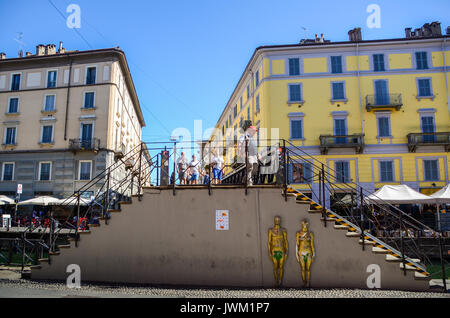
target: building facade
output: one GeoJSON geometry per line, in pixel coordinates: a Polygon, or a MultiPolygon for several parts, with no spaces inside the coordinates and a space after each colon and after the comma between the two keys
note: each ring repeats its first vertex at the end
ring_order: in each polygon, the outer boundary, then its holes
{"type": "MultiPolygon", "coordinates": [[[[2,128],[0,134],[2,141],[0,149],[0,193],[12,196],[16,193],[17,184],[23,184],[22,199],[40,195],[69,196],[114,162],[114,154],[125,153],[139,145],[141,138],[141,129],[145,124],[143,116],[124,52],[118,48],[83,51],[66,51],[60,42],[59,50],[55,45],[37,45],[35,55],[27,52],[25,57],[7,58],[4,53],[0,54],[0,115],[2,128]]],[[[120,178],[120,172],[116,171],[114,177],[120,178]]]]}
{"type": "MultiPolygon", "coordinates": [[[[406,29],[406,38],[379,40],[361,40],[360,28],[349,31],[349,42],[331,42],[318,37],[292,45],[263,46],[256,49],[216,125],[216,133],[210,138],[217,141],[223,134],[227,140],[236,140],[241,132],[235,133],[246,119],[260,128],[258,135],[259,140],[284,138],[326,165],[329,170],[334,171],[335,182],[357,182],[371,192],[386,184],[406,184],[425,193],[433,192],[449,182],[450,144],[450,107],[449,84],[450,48],[447,42],[450,37],[449,28],[446,35],[442,35],[440,23],[431,23],[413,31],[406,29]]],[[[305,177],[314,173],[308,163],[289,165],[289,179],[296,187],[308,191],[311,187],[305,177]]],[[[235,155],[234,151],[227,151],[225,157],[227,164],[231,164],[235,155]]]]}

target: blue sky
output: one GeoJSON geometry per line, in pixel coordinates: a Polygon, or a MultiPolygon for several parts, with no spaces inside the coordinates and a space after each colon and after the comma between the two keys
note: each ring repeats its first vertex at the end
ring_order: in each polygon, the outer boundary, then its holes
{"type": "Polygon", "coordinates": [[[167,140],[171,131],[179,126],[193,130],[194,119],[202,119],[204,128],[211,127],[215,124],[256,47],[263,45],[298,43],[306,34],[302,27],[306,28],[309,39],[316,33],[324,33],[326,39],[334,41],[348,40],[347,31],[358,26],[362,28],[363,40],[404,37],[404,27],[418,28],[427,22],[441,21],[443,33],[450,24],[450,0],[431,0],[426,2],[414,0],[327,1],[255,0],[174,0],[170,1],[60,0],[0,0],[0,51],[7,53],[7,57],[16,57],[20,46],[15,40],[19,32],[23,32],[24,51],[35,52],[35,46],[40,43],[46,44],[64,42],[64,47],[69,50],[81,50],[120,46],[126,53],[147,125],[143,130],[144,141],[167,140]],[[81,7],[81,28],[77,32],[66,27],[66,21],[52,5],[50,1],[67,17],[66,8],[71,2],[81,7]],[[369,4],[378,4],[381,10],[381,28],[367,28],[366,21],[368,15],[366,9],[369,4]]]}

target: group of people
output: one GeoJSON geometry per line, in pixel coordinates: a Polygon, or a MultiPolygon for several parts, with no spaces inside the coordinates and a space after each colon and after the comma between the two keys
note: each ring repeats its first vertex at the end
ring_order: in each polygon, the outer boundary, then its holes
{"type": "MultiPolygon", "coordinates": [[[[212,157],[210,162],[212,169],[213,177],[212,181],[208,170],[202,168],[201,161],[198,160],[195,155],[192,155],[192,159],[189,163],[184,152],[181,152],[180,157],[177,159],[176,168],[177,173],[180,184],[194,184],[192,185],[201,184],[220,184],[221,182],[223,173],[224,161],[222,157],[217,154],[217,151],[213,150],[212,153],[212,157]]],[[[175,182],[174,177],[174,171],[171,182],[175,182]]]]}

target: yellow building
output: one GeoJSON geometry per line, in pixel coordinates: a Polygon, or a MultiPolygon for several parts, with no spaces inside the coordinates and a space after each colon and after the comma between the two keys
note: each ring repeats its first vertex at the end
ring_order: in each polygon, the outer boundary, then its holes
{"type": "MultiPolygon", "coordinates": [[[[263,46],[256,49],[216,125],[217,133],[210,138],[214,139],[223,132],[228,139],[244,120],[250,119],[260,130],[257,138],[285,139],[326,165],[328,170],[337,172],[336,183],[349,181],[358,183],[371,192],[386,184],[406,184],[417,190],[428,192],[443,186],[449,181],[450,120],[449,83],[450,49],[447,41],[450,35],[442,35],[439,22],[414,30],[406,29],[406,38],[378,40],[361,40],[360,28],[349,31],[350,40],[345,42],[332,42],[319,38],[290,45],[263,46]]],[[[300,169],[311,169],[306,165],[290,165],[290,180],[297,188],[305,190],[311,187],[308,182],[295,176],[308,175],[313,171],[294,171],[300,169]]],[[[228,165],[233,161],[234,151],[227,151],[225,158],[228,165]]]]}

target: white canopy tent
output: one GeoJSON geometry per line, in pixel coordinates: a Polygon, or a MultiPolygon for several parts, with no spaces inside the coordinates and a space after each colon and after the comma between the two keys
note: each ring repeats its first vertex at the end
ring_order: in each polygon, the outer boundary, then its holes
{"type": "Polygon", "coordinates": [[[12,199],[4,195],[0,195],[0,205],[12,204],[16,204],[15,203],[14,199],[12,199]]]}
{"type": "MultiPolygon", "coordinates": [[[[68,197],[70,198],[66,198],[60,199],[54,202],[50,203],[50,205],[63,205],[61,206],[69,205],[73,206],[78,204],[78,200],[77,197],[68,197]]],[[[86,206],[90,204],[91,202],[91,200],[84,198],[80,197],[80,205],[82,206],[86,206]]]]}
{"type": "Polygon", "coordinates": [[[449,203],[450,205],[450,184],[448,184],[440,190],[435,193],[429,196],[433,198],[434,198],[436,203],[442,204],[449,203]]]}
{"type": "Polygon", "coordinates": [[[58,201],[60,200],[56,198],[49,196],[40,196],[31,199],[19,202],[18,205],[41,205],[46,206],[58,201]]]}
{"type": "Polygon", "coordinates": [[[437,201],[433,198],[428,196],[414,190],[406,185],[386,185],[382,187],[382,188],[370,195],[365,198],[366,202],[371,203],[384,204],[388,203],[393,204],[432,204],[437,201]]]}

